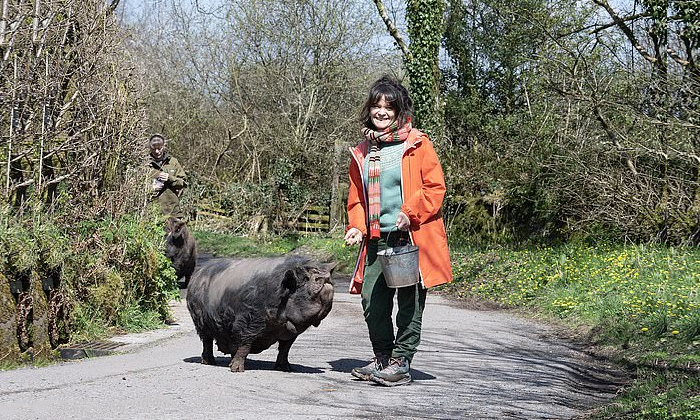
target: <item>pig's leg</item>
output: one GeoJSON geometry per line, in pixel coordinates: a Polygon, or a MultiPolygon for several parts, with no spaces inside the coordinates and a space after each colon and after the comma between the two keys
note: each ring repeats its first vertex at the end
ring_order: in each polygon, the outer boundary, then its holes
{"type": "Polygon", "coordinates": [[[231,362],[230,367],[231,372],[245,372],[244,365],[245,361],[251,349],[251,342],[246,344],[241,344],[236,350],[235,354],[233,354],[231,362]]]}
{"type": "Polygon", "coordinates": [[[211,365],[215,365],[216,363],[213,353],[213,338],[208,336],[202,336],[203,348],[201,360],[201,364],[211,365]]]}
{"type": "Polygon", "coordinates": [[[280,340],[278,347],[278,354],[275,365],[275,369],[282,371],[289,372],[292,370],[288,358],[289,351],[296,338],[296,336],[289,340],[280,340]]]}

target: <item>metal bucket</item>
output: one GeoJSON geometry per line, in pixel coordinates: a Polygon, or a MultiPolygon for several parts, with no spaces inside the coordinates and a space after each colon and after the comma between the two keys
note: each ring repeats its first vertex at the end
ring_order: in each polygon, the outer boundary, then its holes
{"type": "Polygon", "coordinates": [[[388,287],[397,288],[415,285],[419,282],[419,269],[418,246],[410,245],[404,245],[402,246],[388,247],[387,249],[377,252],[377,258],[378,258],[388,287]]]}

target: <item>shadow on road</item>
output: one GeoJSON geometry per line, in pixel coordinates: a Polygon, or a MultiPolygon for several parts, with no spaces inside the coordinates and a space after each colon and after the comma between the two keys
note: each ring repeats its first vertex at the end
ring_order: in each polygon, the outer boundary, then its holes
{"type": "MultiPolygon", "coordinates": [[[[264,361],[247,358],[245,362],[245,367],[246,371],[251,370],[274,371],[275,362],[269,361],[264,361]]],[[[322,370],[317,368],[313,368],[302,366],[295,364],[291,364],[292,373],[315,374],[319,374],[325,372],[322,370]]],[[[215,367],[229,367],[231,361],[231,357],[215,357],[216,364],[215,367]]],[[[183,359],[183,362],[201,364],[201,357],[191,357],[183,359]]]]}

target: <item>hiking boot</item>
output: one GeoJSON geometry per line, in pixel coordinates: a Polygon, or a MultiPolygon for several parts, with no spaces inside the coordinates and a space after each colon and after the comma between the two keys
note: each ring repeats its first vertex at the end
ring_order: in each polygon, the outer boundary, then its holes
{"type": "Polygon", "coordinates": [[[410,374],[410,365],[408,361],[405,357],[392,357],[389,362],[388,366],[378,372],[374,373],[370,375],[370,380],[385,386],[390,386],[390,387],[402,385],[412,382],[412,378],[410,374]]]}
{"type": "Polygon", "coordinates": [[[385,355],[378,355],[371,360],[369,364],[363,367],[357,367],[352,369],[351,374],[355,377],[364,380],[370,380],[370,376],[374,373],[378,372],[387,366],[389,362],[389,356],[385,355]]]}

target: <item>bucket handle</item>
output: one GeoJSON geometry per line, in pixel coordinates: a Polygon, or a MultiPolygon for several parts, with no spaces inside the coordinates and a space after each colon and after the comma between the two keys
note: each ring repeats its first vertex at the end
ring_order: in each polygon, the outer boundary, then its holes
{"type": "MultiPolygon", "coordinates": [[[[389,232],[387,235],[386,243],[389,244],[391,235],[395,231],[400,233],[400,231],[398,228],[398,226],[394,226],[389,232]]],[[[397,244],[397,246],[404,246],[409,245],[409,240],[405,238],[401,238],[397,244]],[[403,243],[400,242],[403,241],[403,243]]]]}

